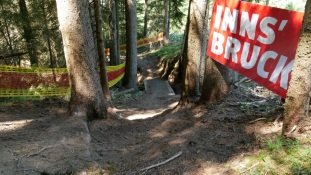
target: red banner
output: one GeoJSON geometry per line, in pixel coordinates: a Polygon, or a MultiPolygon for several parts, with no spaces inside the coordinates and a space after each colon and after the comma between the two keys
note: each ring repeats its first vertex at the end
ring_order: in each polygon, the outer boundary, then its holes
{"type": "Polygon", "coordinates": [[[246,76],[264,86],[279,95],[285,98],[287,92],[290,75],[293,65],[301,27],[302,25],[303,13],[265,6],[237,0],[216,0],[214,5],[211,22],[208,49],[208,55],[218,62],[246,76]]]}

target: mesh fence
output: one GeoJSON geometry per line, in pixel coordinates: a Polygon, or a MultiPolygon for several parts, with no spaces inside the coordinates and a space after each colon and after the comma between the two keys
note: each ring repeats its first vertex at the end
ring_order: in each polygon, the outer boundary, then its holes
{"type": "MultiPolygon", "coordinates": [[[[0,66],[0,97],[39,97],[60,96],[64,96],[68,95],[70,91],[69,86],[69,80],[68,76],[67,69],[63,68],[57,68],[53,69],[47,68],[22,68],[10,66],[0,66]]],[[[124,68],[125,64],[121,64],[116,66],[108,66],[107,71],[109,87],[111,87],[121,80],[124,75],[124,68]]]]}

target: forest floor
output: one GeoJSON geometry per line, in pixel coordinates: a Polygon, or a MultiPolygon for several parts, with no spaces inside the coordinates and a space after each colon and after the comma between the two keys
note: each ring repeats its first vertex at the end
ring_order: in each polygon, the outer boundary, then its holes
{"type": "MultiPolygon", "coordinates": [[[[229,175],[240,174],[311,174],[311,166],[309,162],[311,155],[310,147],[311,143],[310,133],[301,133],[299,144],[295,142],[284,142],[280,137],[282,122],[281,115],[282,111],[279,98],[263,88],[249,81],[245,81],[233,89],[223,101],[209,106],[201,105],[194,105],[188,108],[175,108],[179,99],[179,95],[157,97],[144,93],[144,91],[134,92],[113,96],[113,101],[117,111],[124,118],[119,120],[114,119],[96,120],[90,122],[77,118],[69,117],[67,113],[67,102],[53,99],[29,102],[11,102],[3,103],[0,107],[0,175],[21,174],[155,174],[168,175],[172,174],[203,175],[225,174],[229,175]],[[302,160],[299,164],[291,164],[277,156],[283,156],[283,152],[275,152],[289,145],[298,145],[304,148],[305,152],[298,152],[304,155],[306,161],[302,160]]],[[[143,57],[139,58],[140,75],[139,80],[156,77],[159,59],[154,57],[143,57]]]]}

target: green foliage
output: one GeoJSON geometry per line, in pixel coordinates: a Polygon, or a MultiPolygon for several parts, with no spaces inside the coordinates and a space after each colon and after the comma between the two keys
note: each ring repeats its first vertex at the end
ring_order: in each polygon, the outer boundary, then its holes
{"type": "Polygon", "coordinates": [[[155,56],[159,57],[164,60],[168,60],[175,59],[179,55],[181,54],[182,44],[178,43],[177,44],[173,44],[162,47],[161,49],[153,53],[152,55],[155,56]]]}
{"type": "MultiPolygon", "coordinates": [[[[129,100],[136,100],[140,98],[144,93],[143,91],[139,91],[135,92],[131,92],[123,94],[118,95],[114,95],[114,93],[111,94],[113,94],[112,97],[113,102],[125,102],[129,100]]],[[[114,92],[117,94],[118,94],[118,92],[114,92]]]]}
{"type": "Polygon", "coordinates": [[[263,150],[259,152],[257,156],[253,158],[252,164],[259,164],[251,170],[250,169],[250,174],[284,174],[303,175],[307,175],[311,174],[311,150],[310,143],[302,143],[296,140],[287,139],[279,137],[268,140],[263,150]]]}
{"type": "Polygon", "coordinates": [[[248,0],[248,2],[260,3],[260,0],[248,0]]]}
{"type": "MultiPolygon", "coordinates": [[[[26,7],[28,12],[33,38],[32,42],[36,47],[36,55],[37,55],[40,67],[48,67],[52,66],[59,67],[66,67],[61,35],[58,22],[56,4],[55,0],[36,0],[32,1],[26,0],[26,7]]],[[[11,57],[0,60],[0,64],[13,65],[22,65],[30,60],[30,56],[28,52],[27,43],[26,43],[22,24],[25,19],[21,18],[18,1],[6,0],[0,0],[0,51],[1,55],[9,55],[15,53],[26,53],[19,56],[11,57]]],[[[136,1],[137,13],[137,35],[139,39],[144,37],[144,24],[145,10],[147,7],[148,13],[148,18],[147,33],[150,36],[163,31],[164,25],[164,1],[138,0],[136,1]]],[[[169,10],[170,16],[170,27],[174,32],[182,33],[185,23],[188,1],[184,0],[170,0],[170,6],[169,10]]],[[[120,44],[125,44],[126,39],[125,35],[126,31],[125,22],[125,1],[117,0],[117,6],[119,21],[119,28],[120,44]]],[[[110,34],[109,30],[110,16],[111,16],[109,4],[111,0],[102,0],[102,13],[104,22],[103,29],[105,33],[106,46],[109,46],[110,34]]],[[[182,35],[174,34],[170,36],[172,41],[173,42],[182,42],[182,35]]],[[[92,3],[90,3],[90,10],[92,7],[92,3]]]]}
{"type": "Polygon", "coordinates": [[[186,15],[184,12],[186,12],[187,6],[185,4],[185,0],[171,0],[170,3],[170,15],[172,27],[175,27],[180,28],[184,23],[184,21],[183,20],[186,15]]]}
{"type": "Polygon", "coordinates": [[[274,140],[268,140],[267,143],[267,149],[271,152],[275,152],[283,148],[283,142],[281,138],[278,138],[274,140]]]}
{"type": "Polygon", "coordinates": [[[184,35],[183,34],[173,33],[171,35],[170,33],[169,39],[170,37],[170,42],[175,43],[182,43],[184,38],[184,35]]]}
{"type": "MultiPolygon", "coordinates": [[[[50,54],[47,47],[47,40],[46,36],[48,35],[50,39],[50,44],[52,48],[51,54],[53,58],[56,62],[56,67],[64,67],[65,63],[61,35],[58,29],[58,23],[56,9],[56,2],[53,0],[37,0],[35,1],[26,1],[27,9],[34,39],[33,43],[38,47],[37,54],[39,61],[39,66],[47,67],[50,66],[50,54]],[[47,28],[43,27],[47,23],[47,28]],[[43,12],[43,7],[45,11],[45,15],[43,12]]],[[[0,50],[1,54],[8,55],[14,53],[22,53],[27,52],[27,46],[24,37],[22,23],[23,25],[23,20],[20,15],[18,1],[4,0],[0,0],[0,50]]],[[[25,54],[17,57],[13,57],[0,61],[0,64],[15,65],[19,65],[22,60],[29,60],[29,54],[25,54]]]]}

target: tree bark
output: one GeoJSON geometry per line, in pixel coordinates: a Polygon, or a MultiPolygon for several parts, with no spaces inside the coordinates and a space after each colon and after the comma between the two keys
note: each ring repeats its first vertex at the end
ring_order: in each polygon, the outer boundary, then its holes
{"type": "Polygon", "coordinates": [[[31,23],[29,19],[29,16],[25,0],[19,0],[20,18],[21,16],[22,25],[24,33],[23,34],[24,39],[25,39],[28,52],[29,53],[31,66],[38,66],[38,60],[35,43],[35,39],[32,30],[31,23]]]}
{"type": "MultiPolygon", "coordinates": [[[[4,37],[6,41],[9,48],[11,54],[14,52],[13,47],[12,41],[13,42],[11,37],[11,33],[9,29],[9,25],[7,20],[7,16],[4,15],[3,17],[4,19],[4,24],[6,33],[6,35],[4,31],[2,31],[4,37]],[[7,34],[7,38],[6,36],[7,34]]],[[[1,5],[2,11],[4,11],[4,7],[2,3],[1,5]]]]}
{"type": "Polygon", "coordinates": [[[180,104],[182,104],[190,102],[190,97],[195,97],[200,95],[200,72],[201,66],[204,61],[206,57],[207,35],[208,11],[208,1],[204,0],[205,1],[199,0],[190,0],[189,4],[187,24],[186,27],[184,46],[183,51],[181,63],[182,69],[182,90],[180,104]]]}
{"type": "Polygon", "coordinates": [[[144,25],[143,36],[146,37],[147,37],[148,33],[148,24],[149,16],[148,12],[149,14],[148,7],[148,0],[145,0],[144,7],[144,25]]]}
{"type": "Polygon", "coordinates": [[[286,101],[284,105],[284,117],[282,133],[286,136],[293,128],[299,124],[299,121],[305,117],[305,107],[308,103],[310,97],[311,79],[311,59],[310,61],[311,55],[310,49],[311,41],[311,0],[308,0],[306,4],[305,13],[303,21],[303,25],[301,33],[300,39],[297,50],[296,55],[294,66],[292,72],[288,90],[287,95],[286,101]]]}
{"type": "Polygon", "coordinates": [[[170,19],[169,12],[169,7],[170,1],[168,0],[164,0],[164,36],[163,34],[164,39],[164,43],[167,44],[169,43],[169,31],[170,33],[169,26],[169,17],[170,19]]]}
{"type": "Polygon", "coordinates": [[[105,50],[104,39],[104,35],[102,29],[103,24],[102,20],[101,9],[99,0],[94,0],[95,19],[96,23],[96,31],[97,47],[99,59],[100,79],[102,89],[104,96],[106,99],[106,100],[110,102],[111,100],[111,98],[109,90],[107,73],[106,68],[105,50]]]}
{"type": "Polygon", "coordinates": [[[126,56],[125,73],[124,78],[122,83],[125,88],[130,88],[137,89],[137,30],[136,25],[137,27],[136,10],[136,4],[135,0],[125,0],[126,4],[126,34],[127,38],[126,43],[126,56]]]}
{"type": "Polygon", "coordinates": [[[110,61],[111,65],[116,65],[120,64],[120,51],[119,44],[118,39],[119,41],[118,34],[118,30],[117,25],[118,21],[117,16],[117,7],[116,9],[117,4],[116,0],[110,0],[110,15],[111,17],[110,22],[111,38],[110,55],[110,61]]]}
{"type": "Polygon", "coordinates": [[[96,63],[95,59],[96,55],[96,48],[93,39],[91,25],[88,8],[88,0],[56,0],[57,6],[58,18],[62,35],[65,55],[69,77],[71,90],[70,107],[71,114],[74,116],[79,116],[91,118],[96,117],[104,117],[107,113],[107,105],[101,88],[99,76],[96,70],[96,63]]]}
{"type": "Polygon", "coordinates": [[[50,68],[55,68],[56,66],[55,61],[53,57],[51,45],[51,41],[50,34],[49,30],[47,17],[46,14],[45,5],[45,1],[43,0],[41,0],[41,5],[44,21],[44,34],[47,40],[49,54],[50,64],[50,68]]]}
{"type": "MultiPolygon", "coordinates": [[[[3,37],[5,40],[7,45],[10,52],[8,53],[13,54],[14,52],[13,45],[13,41],[11,37],[11,32],[10,32],[8,20],[6,15],[2,15],[4,22],[4,30],[2,27],[0,32],[2,33],[3,37]]],[[[12,61],[15,65],[19,65],[18,64],[20,61],[17,62],[14,60],[9,61],[12,63],[12,61]]],[[[1,3],[1,10],[3,11],[5,10],[4,7],[3,3],[1,3]]],[[[7,62],[5,59],[5,63],[7,64],[7,62]]],[[[4,59],[4,57],[1,58],[4,59]]]]}
{"type": "Polygon", "coordinates": [[[227,93],[229,89],[226,79],[225,80],[226,74],[222,71],[226,70],[223,66],[218,63],[214,61],[209,57],[207,57],[207,60],[205,64],[205,69],[203,85],[202,90],[202,94],[200,100],[201,103],[208,103],[208,104],[216,102],[222,99],[227,93]]]}
{"type": "MultiPolygon", "coordinates": [[[[212,60],[210,57],[206,56],[205,62],[203,62],[204,66],[204,72],[202,89],[202,93],[200,99],[200,103],[212,103],[220,100],[228,92],[229,88],[228,83],[232,81],[231,76],[232,71],[227,68],[224,66],[212,60]]],[[[209,6],[207,6],[207,13],[209,13],[209,6]]],[[[206,34],[207,38],[203,41],[207,42],[208,34],[206,34]]],[[[204,51],[205,56],[206,54],[206,49],[204,51]]],[[[208,26],[208,24],[205,25],[208,26]]]]}

